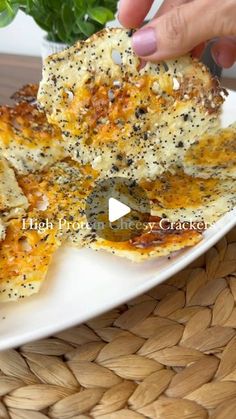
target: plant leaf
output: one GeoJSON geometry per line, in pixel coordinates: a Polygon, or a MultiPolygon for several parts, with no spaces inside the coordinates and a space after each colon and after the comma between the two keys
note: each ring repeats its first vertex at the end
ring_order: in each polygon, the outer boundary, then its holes
{"type": "Polygon", "coordinates": [[[30,14],[30,12],[33,8],[34,7],[34,3],[33,0],[27,0],[26,5],[26,13],[29,14],[30,14]]]}
{"type": "Polygon", "coordinates": [[[6,9],[1,12],[0,15],[0,28],[8,25],[12,22],[16,15],[18,11],[19,7],[18,5],[12,5],[10,9],[9,9],[6,4],[6,9]]]}
{"type": "Polygon", "coordinates": [[[50,32],[52,28],[51,16],[49,16],[45,19],[42,19],[42,17],[40,18],[34,17],[34,19],[38,26],[40,27],[47,32],[50,32]]]}
{"type": "Polygon", "coordinates": [[[110,10],[115,14],[117,10],[117,5],[118,1],[116,0],[104,0],[103,2],[104,7],[108,8],[110,10]]]}
{"type": "Polygon", "coordinates": [[[88,8],[88,14],[91,19],[94,20],[103,25],[107,22],[114,19],[114,15],[112,11],[107,8],[100,6],[96,6],[98,7],[88,8]]]}
{"type": "Polygon", "coordinates": [[[94,32],[95,31],[95,27],[93,23],[86,21],[81,20],[83,19],[77,19],[76,22],[80,30],[86,37],[90,37],[94,32]]]}
{"type": "Polygon", "coordinates": [[[56,11],[59,12],[60,12],[60,7],[62,6],[59,4],[63,2],[56,0],[51,0],[49,1],[47,0],[47,4],[49,9],[56,12],[56,11]]]}
{"type": "Polygon", "coordinates": [[[0,27],[7,26],[15,17],[19,9],[31,16],[40,27],[48,33],[48,39],[59,42],[70,44],[74,42],[78,39],[85,39],[103,28],[108,21],[113,19],[117,6],[118,0],[30,0],[0,0],[0,27]]]}
{"type": "Polygon", "coordinates": [[[1,13],[6,10],[6,1],[4,0],[0,0],[0,13],[1,13]]]}
{"type": "Polygon", "coordinates": [[[64,29],[68,36],[71,32],[71,29],[73,25],[74,21],[74,16],[72,10],[72,9],[68,3],[64,3],[62,6],[61,11],[61,16],[64,27],[64,29]]]}
{"type": "Polygon", "coordinates": [[[87,6],[90,7],[94,6],[97,2],[97,0],[88,0],[87,2],[87,6]]]}
{"type": "Polygon", "coordinates": [[[78,15],[80,16],[84,15],[87,11],[87,4],[85,0],[74,0],[74,6],[78,15]]]}
{"type": "Polygon", "coordinates": [[[66,43],[68,43],[68,37],[67,33],[64,28],[64,26],[60,20],[56,20],[54,24],[54,31],[61,42],[66,43]]]}
{"type": "Polygon", "coordinates": [[[11,3],[10,4],[9,0],[6,0],[5,2],[6,8],[9,13],[9,14],[13,14],[14,13],[13,10],[11,3]]]}

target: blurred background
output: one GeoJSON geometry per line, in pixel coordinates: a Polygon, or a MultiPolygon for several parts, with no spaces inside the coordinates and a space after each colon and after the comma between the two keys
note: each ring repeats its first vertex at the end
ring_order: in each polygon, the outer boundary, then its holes
{"type": "MultiPolygon", "coordinates": [[[[28,16],[21,12],[20,11],[15,19],[8,27],[0,29],[0,53],[19,54],[24,55],[37,56],[41,56],[41,49],[42,39],[45,33],[36,24],[31,17],[28,16]]],[[[223,75],[227,77],[236,77],[236,64],[234,67],[228,70],[224,70],[223,75]]],[[[148,18],[152,17],[154,13],[157,8],[162,2],[162,0],[155,0],[154,4],[148,18]]],[[[111,26],[118,25],[118,21],[115,21],[108,25],[111,26]]]]}

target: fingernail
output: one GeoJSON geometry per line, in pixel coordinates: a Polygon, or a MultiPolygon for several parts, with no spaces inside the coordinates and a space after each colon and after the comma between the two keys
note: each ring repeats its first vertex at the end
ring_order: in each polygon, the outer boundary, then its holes
{"type": "Polygon", "coordinates": [[[214,60],[217,65],[221,67],[221,65],[219,61],[219,51],[212,51],[212,55],[214,60]]]}
{"type": "Polygon", "coordinates": [[[154,54],[157,50],[157,42],[155,29],[148,27],[135,32],[132,38],[133,49],[137,55],[145,57],[154,54]]]}
{"type": "Polygon", "coordinates": [[[230,68],[234,63],[234,59],[232,56],[232,54],[227,51],[219,51],[215,52],[215,50],[212,54],[214,59],[216,63],[219,67],[228,68],[230,68]]]}

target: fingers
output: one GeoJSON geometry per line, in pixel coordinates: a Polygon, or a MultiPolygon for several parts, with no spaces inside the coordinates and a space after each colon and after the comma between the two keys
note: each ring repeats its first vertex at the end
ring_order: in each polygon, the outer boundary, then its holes
{"type": "Polygon", "coordinates": [[[133,36],[133,47],[136,53],[147,60],[156,61],[176,57],[188,52],[207,40],[219,36],[236,35],[236,14],[235,1],[227,0],[223,2],[220,0],[194,0],[194,1],[186,3],[172,9],[160,17],[155,19],[143,28],[136,32],[133,36]]]}
{"type": "Polygon", "coordinates": [[[215,61],[219,66],[225,68],[229,68],[233,65],[236,60],[236,37],[232,38],[221,38],[214,43],[211,50],[212,50],[212,54],[215,61]]]}
{"type": "Polygon", "coordinates": [[[192,2],[194,0],[165,0],[159,8],[157,14],[156,12],[155,18],[159,17],[168,12],[174,8],[178,6],[182,5],[186,3],[192,2]]]}
{"type": "MultiPolygon", "coordinates": [[[[135,28],[139,27],[143,22],[149,11],[154,1],[155,0],[138,0],[135,5],[134,0],[120,0],[118,18],[120,22],[124,27],[135,28]]],[[[158,17],[175,7],[188,2],[192,1],[194,0],[165,0],[160,7],[155,17],[158,17]]]]}
{"type": "Polygon", "coordinates": [[[144,20],[150,9],[154,1],[155,0],[136,0],[138,1],[130,0],[121,0],[120,2],[118,16],[120,23],[125,27],[132,28],[136,28],[140,26],[144,20]]]}
{"type": "Polygon", "coordinates": [[[202,43],[200,44],[194,48],[191,52],[193,57],[200,59],[204,51],[206,44],[207,43],[202,43]]]}

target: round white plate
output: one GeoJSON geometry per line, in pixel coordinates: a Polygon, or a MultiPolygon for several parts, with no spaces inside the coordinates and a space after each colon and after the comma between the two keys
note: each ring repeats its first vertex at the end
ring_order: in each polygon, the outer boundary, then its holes
{"type": "MultiPolygon", "coordinates": [[[[63,248],[58,251],[49,270],[48,276],[39,294],[18,303],[8,303],[0,305],[0,350],[18,346],[28,341],[36,340],[55,333],[61,330],[83,322],[133,298],[145,292],[174,274],[181,270],[211,247],[236,224],[236,209],[225,216],[204,234],[204,238],[197,246],[174,255],[170,259],[164,258],[139,264],[135,264],[123,259],[101,252],[95,252],[91,250],[80,250],[72,248],[63,248]]],[[[224,127],[235,121],[236,92],[231,92],[224,106],[223,121],[224,127]]]]}

